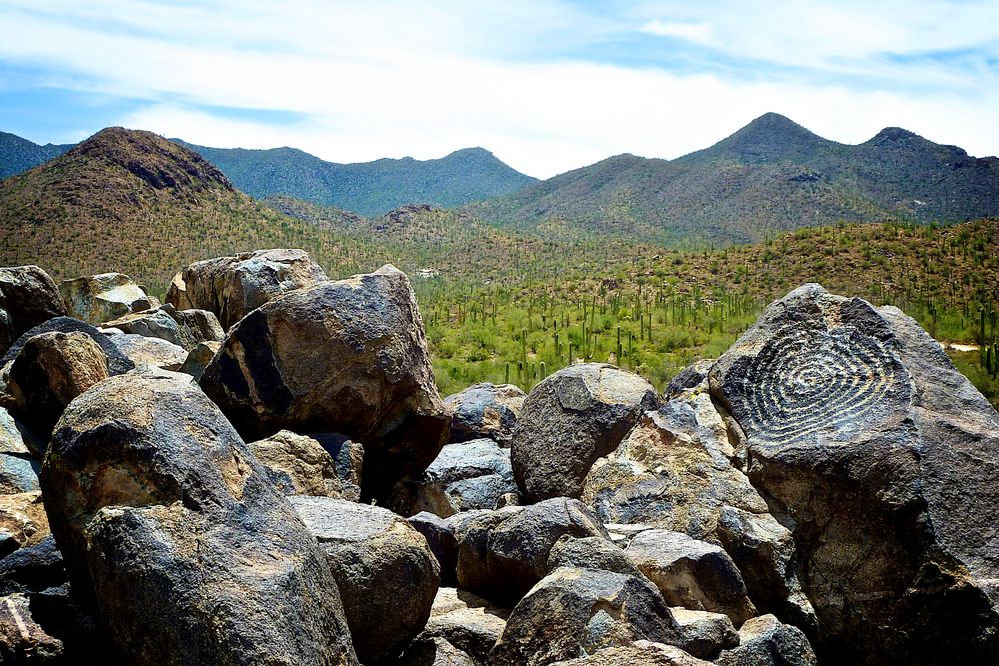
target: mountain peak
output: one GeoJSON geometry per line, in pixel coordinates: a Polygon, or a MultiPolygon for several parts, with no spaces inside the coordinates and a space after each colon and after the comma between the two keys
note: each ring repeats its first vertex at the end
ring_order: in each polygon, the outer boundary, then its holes
{"type": "Polygon", "coordinates": [[[829,142],[788,118],[778,113],[770,112],[755,119],[745,126],[705,151],[713,156],[748,164],[771,163],[786,161],[798,161],[814,152],[817,148],[829,142]]]}

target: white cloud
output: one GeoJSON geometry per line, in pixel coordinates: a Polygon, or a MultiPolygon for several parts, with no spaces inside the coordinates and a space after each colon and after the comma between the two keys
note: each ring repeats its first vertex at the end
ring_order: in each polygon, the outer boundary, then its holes
{"type": "MultiPolygon", "coordinates": [[[[213,146],[273,147],[287,144],[335,161],[365,161],[384,156],[434,158],[463,147],[481,145],[523,172],[545,177],[622,152],[670,158],[710,145],[766,111],[779,111],[826,137],[856,144],[886,125],[901,125],[936,141],[959,144],[978,154],[999,153],[999,131],[994,122],[999,105],[999,87],[990,68],[970,73],[936,65],[918,69],[874,58],[882,46],[899,52],[974,43],[995,28],[976,26],[962,41],[953,29],[933,25],[939,14],[902,15],[892,24],[886,12],[787,2],[768,3],[774,13],[712,12],[691,5],[654,3],[611,17],[596,17],[559,2],[474,3],[381,1],[377,2],[239,2],[225,0],[178,9],[147,1],[120,3],[98,0],[68,9],[53,0],[34,0],[6,13],[0,60],[46,67],[78,90],[142,100],[136,110],[107,121],[213,146]],[[864,86],[847,85],[850,79],[778,74],[743,80],[720,71],[701,73],[583,61],[577,52],[585,45],[612,43],[640,30],[701,43],[729,54],[793,64],[823,72],[866,71],[864,86]],[[907,85],[872,85],[871,73],[907,85]]],[[[967,12],[979,21],[992,10],[976,5],[967,12]]]]}

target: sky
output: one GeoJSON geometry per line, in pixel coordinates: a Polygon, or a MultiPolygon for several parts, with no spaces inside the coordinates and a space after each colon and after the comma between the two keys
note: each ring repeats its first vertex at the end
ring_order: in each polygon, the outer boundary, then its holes
{"type": "Polygon", "coordinates": [[[207,0],[199,2],[180,0],[0,0],[0,128],[42,144],[79,142],[105,126],[120,125],[215,147],[296,147],[330,161],[357,162],[386,157],[438,158],[460,148],[481,146],[520,171],[543,179],[623,152],[670,159],[713,144],[765,112],[779,112],[824,137],[846,143],[862,143],[887,126],[901,126],[937,142],[958,145],[978,156],[999,154],[999,1],[884,0],[863,2],[810,0],[711,1],[425,0],[207,0]]]}

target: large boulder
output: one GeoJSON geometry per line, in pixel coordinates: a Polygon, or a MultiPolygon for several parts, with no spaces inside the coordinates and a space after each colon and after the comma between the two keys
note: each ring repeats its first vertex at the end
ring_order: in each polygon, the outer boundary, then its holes
{"type": "Polygon", "coordinates": [[[802,286],[769,307],[716,364],[710,374],[711,391],[733,415],[747,436],[749,478],[793,532],[809,563],[806,591],[819,619],[819,657],[833,663],[990,663],[999,661],[999,491],[999,415],[951,363],[943,349],[912,320],[894,307],[876,308],[862,299],[833,296],[815,284],[802,286]]]}
{"type": "Polygon", "coordinates": [[[457,581],[456,575],[458,546],[455,526],[449,521],[429,512],[420,512],[406,519],[410,524],[425,537],[431,550],[438,562],[440,570],[441,586],[454,586],[457,581]]]}
{"type": "Polygon", "coordinates": [[[526,395],[519,387],[511,384],[496,385],[486,382],[476,384],[458,393],[451,395],[444,399],[444,403],[452,414],[451,442],[460,442],[482,438],[490,438],[501,444],[509,445],[510,440],[526,395]]]}
{"type": "Polygon", "coordinates": [[[125,333],[161,339],[181,347],[188,352],[205,342],[221,342],[224,338],[224,333],[216,316],[210,311],[193,309],[189,310],[178,310],[168,303],[153,309],[131,314],[101,324],[103,328],[115,328],[125,333]]]}
{"type": "Polygon", "coordinates": [[[308,528],[318,540],[326,555],[341,594],[347,621],[358,657],[366,665],[384,663],[398,656],[408,643],[422,631],[428,619],[439,584],[439,566],[424,537],[403,519],[387,509],[326,497],[293,496],[289,498],[308,528]]]}
{"type": "Polygon", "coordinates": [[[104,329],[105,333],[115,346],[137,366],[150,366],[166,370],[179,371],[187,359],[188,353],[180,346],[161,338],[125,333],[118,329],[104,329]]]}
{"type": "Polygon", "coordinates": [[[95,325],[133,313],[150,309],[161,305],[156,298],[150,296],[128,276],[120,273],[107,273],[98,275],[86,276],[60,282],[59,289],[68,315],[95,325]]]}
{"type": "Polygon", "coordinates": [[[136,365],[126,356],[104,335],[94,326],[71,317],[60,316],[49,320],[23,333],[7,350],[0,362],[0,367],[5,367],[14,360],[28,340],[36,336],[47,333],[55,332],[68,334],[76,332],[84,333],[98,344],[107,358],[107,367],[109,375],[118,375],[133,369],[136,365]]]}
{"type": "Polygon", "coordinates": [[[365,453],[364,497],[383,497],[402,476],[418,477],[436,457],[448,436],[450,418],[437,392],[420,314],[407,276],[388,265],[373,273],[290,292],[257,308],[231,328],[222,347],[201,376],[202,387],[246,437],[259,438],[285,428],[298,432],[339,432],[363,442],[365,453]]]}
{"type": "Polygon", "coordinates": [[[483,438],[444,446],[436,459],[417,480],[404,479],[394,488],[390,504],[394,510],[409,516],[426,510],[445,518],[459,512],[477,509],[496,509],[504,496],[510,493],[517,493],[517,486],[513,476],[509,449],[505,449],[492,439],[483,438]]]}
{"type": "Polygon", "coordinates": [[[0,353],[4,352],[14,341],[26,331],[52,318],[66,315],[66,310],[57,287],[49,275],[36,265],[0,268],[0,353]]]}
{"type": "Polygon", "coordinates": [[[94,339],[82,332],[51,332],[37,335],[27,340],[15,358],[10,370],[8,389],[23,417],[45,432],[50,432],[66,406],[74,398],[109,376],[108,359],[100,345],[94,339]]]}
{"type": "Polygon", "coordinates": [[[537,583],[512,611],[502,635],[491,655],[490,666],[539,666],[586,655],[605,647],[627,645],[640,640],[675,644],[679,639],[679,629],[658,590],[645,577],[594,569],[559,567],[537,583]]]}
{"type": "Polygon", "coordinates": [[[229,329],[252,310],[289,291],[314,286],[328,279],[322,268],[304,251],[299,249],[272,249],[243,253],[235,256],[215,258],[194,263],[177,274],[173,279],[166,300],[178,310],[202,309],[215,314],[224,330],[229,329]]]}
{"type": "Polygon", "coordinates": [[[658,408],[661,402],[654,388],[647,380],[607,364],[589,363],[570,366],[551,375],[536,386],[526,398],[512,437],[512,463],[517,482],[526,500],[532,502],[558,496],[579,498],[583,490],[583,481],[595,461],[615,450],[643,412],[658,408]]]}
{"type": "Polygon", "coordinates": [[[562,498],[553,498],[534,505],[523,507],[510,507],[494,511],[473,512],[465,521],[456,525],[458,544],[457,579],[460,587],[483,595],[502,604],[512,605],[547,574],[550,550],[562,536],[584,537],[597,536],[608,539],[607,531],[587,507],[577,500],[562,498]]]}
{"type": "MultiPolygon", "coordinates": [[[[804,633],[795,627],[781,624],[774,615],[763,615],[749,620],[740,628],[738,645],[721,653],[715,661],[721,666],[814,666],[818,663],[815,654],[804,633]]],[[[957,661],[936,662],[939,663],[965,663],[957,661]]]]}
{"type": "Polygon", "coordinates": [[[67,408],[55,429],[40,478],[50,526],[64,557],[74,593],[94,606],[109,642],[126,662],[171,664],[254,663],[356,664],[337,588],[322,550],[224,416],[187,375],[148,369],[109,378],[78,397],[67,408]]]}
{"type": "Polygon", "coordinates": [[[266,439],[250,443],[249,447],[257,459],[267,470],[272,482],[284,495],[306,495],[340,497],[342,493],[342,485],[338,476],[334,459],[315,439],[288,431],[282,430],[266,439]]]}

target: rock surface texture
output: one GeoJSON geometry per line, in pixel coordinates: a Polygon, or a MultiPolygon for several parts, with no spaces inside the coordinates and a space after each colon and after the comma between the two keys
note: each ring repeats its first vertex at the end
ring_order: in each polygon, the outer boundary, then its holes
{"type": "Polygon", "coordinates": [[[188,352],[204,342],[221,342],[224,337],[224,333],[215,315],[211,312],[204,310],[177,310],[169,303],[157,308],[129,315],[103,323],[102,328],[116,328],[126,333],[161,339],[181,347],[188,352]]]}
{"type": "Polygon", "coordinates": [[[266,469],[273,484],[286,495],[305,495],[338,497],[342,496],[343,486],[338,476],[334,459],[315,439],[283,430],[266,439],[250,443],[249,447],[257,459],[266,469]]]}
{"type": "Polygon", "coordinates": [[[642,413],[659,407],[660,400],[654,388],[645,379],[606,364],[589,363],[571,366],[555,373],[538,384],[525,399],[512,440],[512,463],[517,482],[526,500],[532,502],[559,496],[579,498],[583,490],[583,481],[595,461],[615,450],[642,413]]]}
{"type": "Polygon", "coordinates": [[[146,369],[106,379],[73,401],[57,424],[41,475],[45,506],[56,541],[65,558],[74,593],[94,605],[104,633],[124,662],[149,664],[214,664],[259,663],[356,664],[337,589],[324,555],[287,500],[272,487],[262,467],[219,411],[186,375],[146,369]]]}
{"type": "Polygon", "coordinates": [[[190,265],[174,277],[167,295],[167,301],[178,310],[200,309],[210,311],[216,315],[223,329],[227,330],[252,310],[289,291],[310,287],[328,280],[323,270],[305,251],[296,249],[272,249],[201,261],[190,265]]]}
{"type": "Polygon", "coordinates": [[[157,299],[147,295],[145,291],[128,276],[120,273],[107,273],[90,276],[85,276],[61,282],[59,288],[68,315],[95,325],[133,313],[160,306],[157,299]]]}
{"type": "Polygon", "coordinates": [[[26,266],[0,268],[0,352],[4,352],[18,337],[28,330],[52,318],[66,315],[66,309],[55,283],[47,273],[37,266],[30,265],[26,266]]]}
{"type": "Polygon", "coordinates": [[[446,397],[444,403],[452,413],[451,442],[460,442],[482,438],[489,438],[508,446],[526,395],[519,387],[509,384],[496,385],[486,382],[474,385],[460,392],[446,397]]]}
{"type": "Polygon", "coordinates": [[[893,307],[875,308],[865,301],[831,295],[817,285],[806,285],[773,304],[718,362],[709,374],[712,393],[729,409],[748,439],[749,478],[769,498],[771,510],[784,516],[808,559],[807,593],[819,619],[818,653],[825,663],[989,663],[999,661],[999,483],[999,415],[953,366],[941,347],[912,320],[893,307]]]}
{"type": "Polygon", "coordinates": [[[437,392],[420,314],[407,276],[389,265],[376,272],[290,292],[259,307],[231,328],[222,347],[203,373],[200,384],[246,438],[265,437],[282,428],[300,432],[340,432],[364,444],[366,473],[361,483],[365,498],[383,496],[404,476],[418,477],[437,456],[448,435],[450,420],[437,392]]]}

